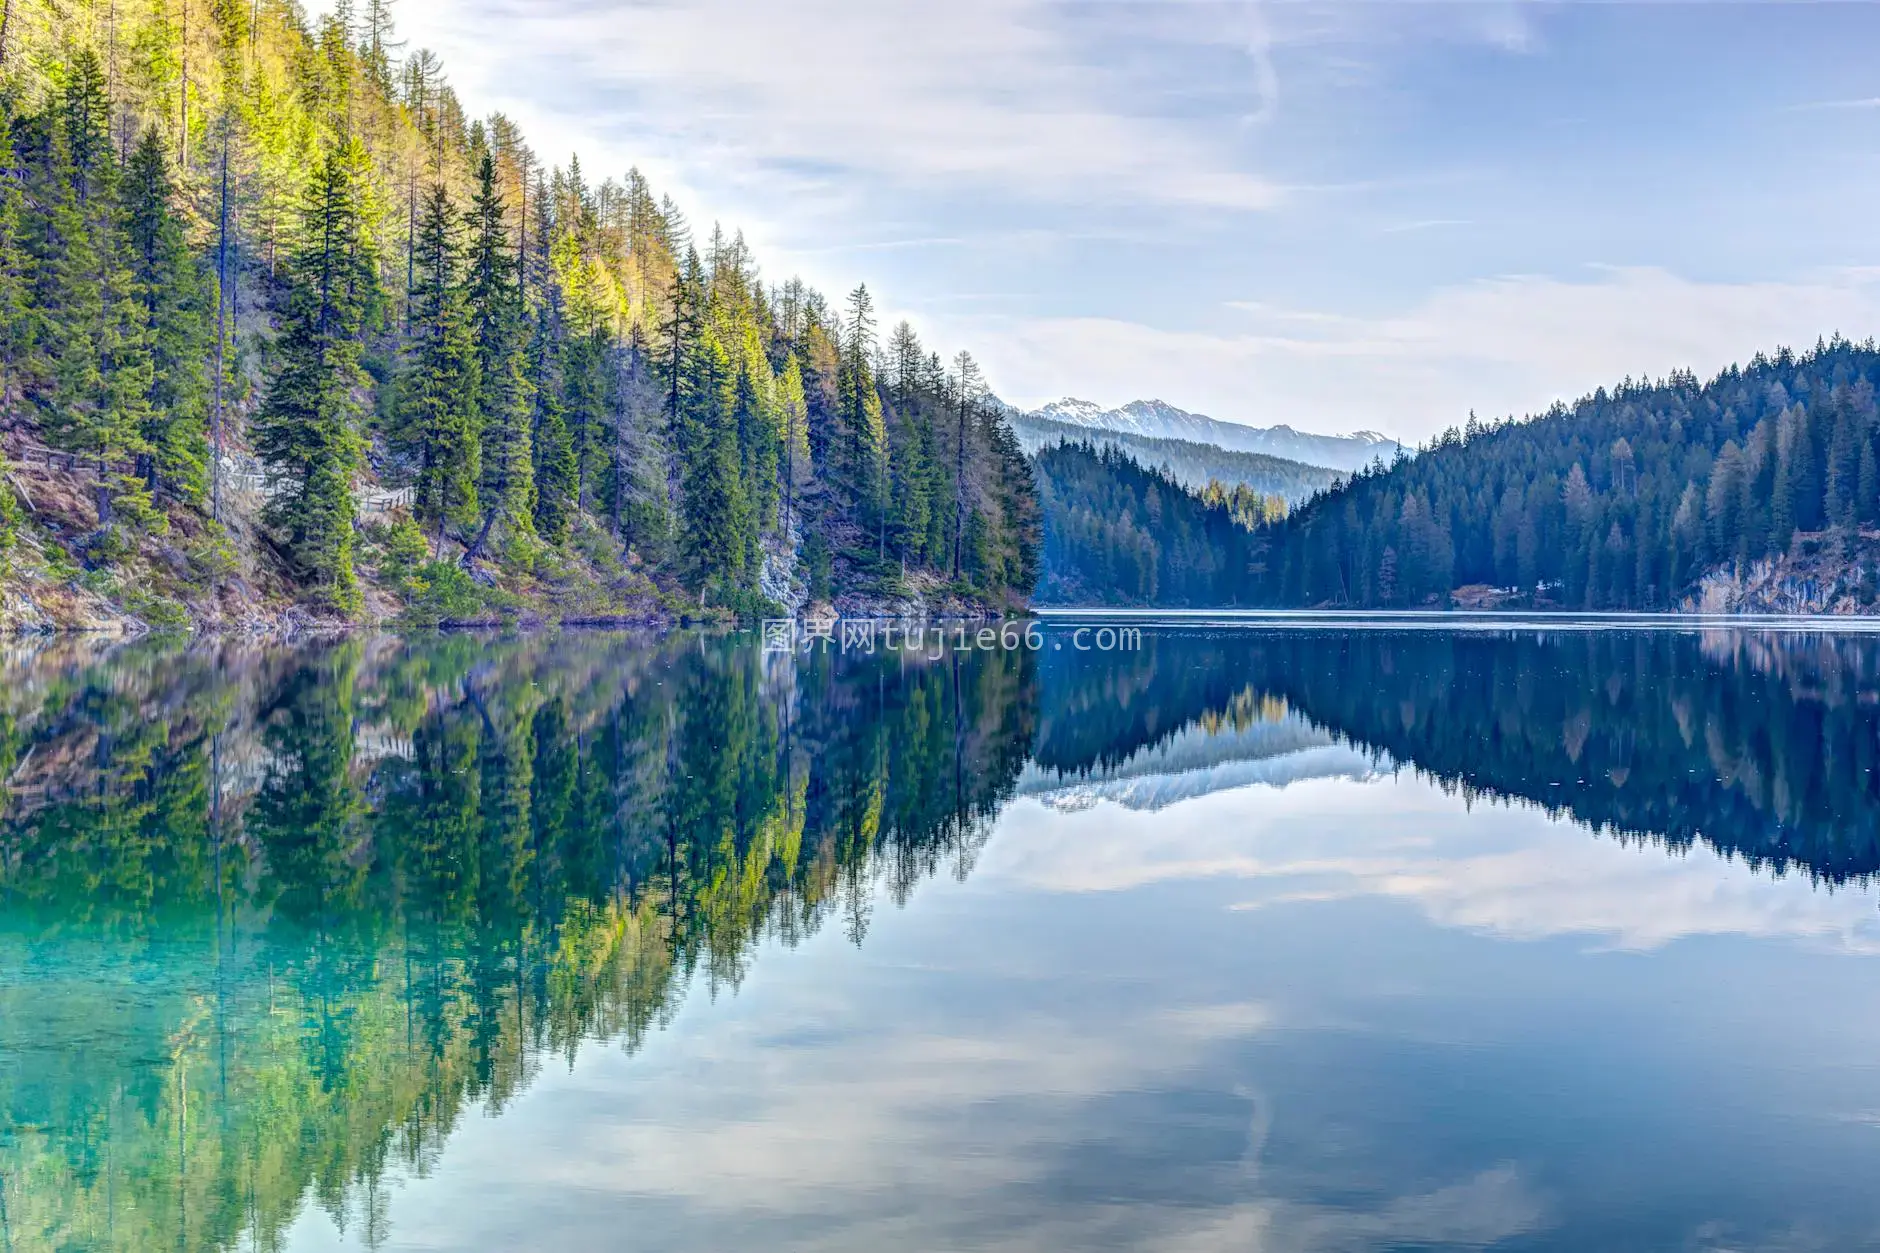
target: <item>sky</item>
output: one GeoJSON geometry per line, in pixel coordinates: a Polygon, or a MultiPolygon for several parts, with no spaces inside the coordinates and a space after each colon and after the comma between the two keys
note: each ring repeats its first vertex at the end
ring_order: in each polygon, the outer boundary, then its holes
{"type": "Polygon", "coordinates": [[[866,281],[889,321],[904,316],[941,352],[971,349],[1002,397],[1028,407],[1068,395],[1112,405],[1152,397],[1226,420],[1333,433],[1369,428],[1415,443],[1468,418],[1527,414],[1625,378],[1716,370],[1782,344],[1803,348],[1834,332],[1864,340],[1880,326],[1880,9],[1863,3],[1295,3],[1075,0],[398,0],[402,37],[439,53],[467,109],[510,113],[548,160],[576,153],[592,179],[638,166],[707,233],[713,220],[746,233],[769,280],[799,274],[835,298],[866,281]]]}

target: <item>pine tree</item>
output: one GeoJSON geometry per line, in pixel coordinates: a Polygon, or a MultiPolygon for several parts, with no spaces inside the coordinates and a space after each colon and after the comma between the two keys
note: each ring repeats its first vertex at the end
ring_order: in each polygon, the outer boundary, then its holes
{"type": "Polygon", "coordinates": [[[142,441],[146,446],[147,476],[152,488],[161,486],[195,503],[203,497],[205,472],[205,364],[211,347],[205,278],[186,245],[180,223],[171,206],[172,191],[160,136],[152,127],[146,131],[125,173],[122,191],[131,276],[151,356],[152,374],[142,441]]]}
{"type": "Polygon", "coordinates": [[[774,526],[778,496],[778,470],[782,439],[776,387],[755,321],[747,313],[734,333],[738,333],[736,371],[731,422],[736,434],[741,472],[740,490],[747,503],[750,522],[747,537],[747,564],[754,570],[759,563],[758,536],[774,526]]]}
{"type": "Polygon", "coordinates": [[[1874,432],[1870,431],[1861,441],[1859,456],[1856,517],[1859,524],[1870,525],[1880,521],[1880,458],[1875,455],[1874,432]]]}
{"type": "MultiPolygon", "coordinates": [[[[21,375],[31,357],[34,340],[33,306],[29,299],[30,260],[25,247],[26,204],[22,180],[5,176],[0,179],[0,418],[12,420],[23,380],[21,375]]],[[[13,117],[10,109],[0,102],[0,169],[14,170],[18,161],[13,141],[13,117]]]]}
{"type": "Polygon", "coordinates": [[[845,328],[839,379],[841,432],[836,472],[838,485],[857,525],[877,537],[878,556],[885,556],[885,531],[887,451],[881,400],[875,383],[872,361],[875,346],[872,298],[864,285],[851,293],[848,323],[845,328]]]}
{"type": "Polygon", "coordinates": [[[527,356],[528,382],[533,399],[531,445],[534,464],[534,526],[539,535],[555,545],[565,542],[570,533],[574,514],[577,469],[575,454],[563,413],[561,401],[561,330],[558,292],[551,283],[546,290],[535,321],[527,356]]]}
{"type": "Polygon", "coordinates": [[[779,529],[787,535],[797,528],[798,495],[807,481],[811,467],[808,439],[808,417],[800,359],[792,352],[787,361],[779,387],[779,407],[783,426],[782,437],[781,492],[782,516],[779,529]]]}
{"type": "Polygon", "coordinates": [[[636,173],[590,188],[578,167],[542,168],[507,118],[471,123],[429,53],[393,63],[392,0],[351,0],[315,22],[240,0],[201,0],[184,8],[129,2],[100,15],[114,60],[109,83],[85,31],[38,19],[21,26],[0,109],[36,108],[1,125],[0,234],[0,412],[72,454],[76,471],[97,483],[99,529],[78,548],[88,565],[119,558],[136,529],[166,524],[155,498],[223,513],[221,497],[204,504],[211,431],[255,447],[270,478],[264,521],[289,576],[334,608],[355,606],[353,494],[367,447],[416,476],[416,509],[434,546],[459,535],[465,563],[526,553],[530,531],[560,544],[591,516],[609,522],[642,564],[732,605],[747,604],[772,532],[787,532],[812,560],[819,589],[837,591],[836,579],[956,565],[992,588],[1020,575],[1019,486],[998,433],[970,398],[955,411],[939,366],[904,323],[878,356],[873,303],[864,287],[842,312],[798,280],[766,289],[741,235],[712,230],[709,268],[691,247],[686,218],[636,173]],[[407,249],[397,328],[388,328],[378,248],[383,232],[407,249]],[[245,420],[251,344],[267,364],[260,411],[245,420]],[[382,196],[410,179],[409,223],[382,196]],[[446,190],[463,188],[471,208],[455,217],[446,190]],[[179,55],[188,57],[186,102],[178,100],[179,55]]]}
{"type": "Polygon", "coordinates": [[[360,213],[357,140],[327,151],[308,188],[302,208],[301,244],[290,261],[290,289],[279,347],[281,365],[253,429],[254,442],[275,487],[263,517],[279,534],[289,560],[332,608],[350,611],[360,603],[353,566],[355,505],[352,486],[363,449],[356,392],[367,384],[360,365],[361,339],[378,307],[377,269],[360,213]]]}
{"type": "Polygon", "coordinates": [[[705,596],[715,587],[741,587],[748,565],[752,525],[740,471],[735,413],[737,370],[714,328],[707,325],[692,355],[698,374],[687,393],[682,440],[682,558],[689,583],[705,596]]]}
{"type": "Polygon", "coordinates": [[[471,242],[467,266],[469,318],[477,354],[479,437],[482,473],[478,491],[485,518],[466,558],[473,560],[497,522],[525,534],[532,531],[534,495],[531,426],[533,400],[525,350],[518,259],[511,256],[505,208],[497,185],[494,159],[486,152],[478,165],[478,184],[470,215],[471,242]]]}
{"type": "Polygon", "coordinates": [[[697,252],[688,249],[683,265],[675,268],[668,301],[669,315],[660,328],[664,342],[661,352],[666,384],[665,413],[667,425],[667,444],[673,457],[668,471],[668,499],[675,509],[682,505],[687,417],[697,383],[697,339],[701,324],[705,279],[697,252]]]}
{"type": "Polygon", "coordinates": [[[951,575],[957,582],[962,574],[963,546],[967,512],[967,455],[968,419],[983,387],[983,381],[976,363],[969,352],[961,351],[955,359],[956,376],[954,448],[955,471],[954,476],[953,539],[951,559],[951,575]]]}
{"type": "Polygon", "coordinates": [[[434,553],[441,557],[446,525],[468,523],[476,516],[479,467],[477,400],[480,390],[477,348],[473,341],[463,282],[459,220],[444,187],[437,184],[426,197],[418,239],[418,282],[412,293],[413,327],[416,343],[404,437],[418,458],[414,511],[421,526],[428,526],[434,534],[434,553]]]}
{"type": "Polygon", "coordinates": [[[43,208],[39,227],[37,340],[45,348],[43,385],[36,398],[48,438],[58,446],[85,455],[94,470],[100,539],[118,519],[146,528],[160,525],[145,482],[128,462],[149,452],[145,439],[155,375],[147,327],[127,262],[128,248],[117,197],[119,176],[107,133],[109,109],[100,65],[87,49],[75,58],[61,105],[52,118],[38,190],[43,208]]]}

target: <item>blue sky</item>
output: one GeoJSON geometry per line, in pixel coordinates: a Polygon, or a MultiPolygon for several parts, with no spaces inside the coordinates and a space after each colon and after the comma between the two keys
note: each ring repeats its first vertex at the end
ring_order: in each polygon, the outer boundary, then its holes
{"type": "Polygon", "coordinates": [[[403,35],[438,52],[471,110],[510,112],[551,159],[577,150],[594,177],[637,164],[704,226],[742,227],[772,279],[798,272],[836,296],[865,279],[890,317],[907,315],[936,347],[973,349],[1001,394],[1023,403],[1076,395],[1111,404],[1151,396],[1229,420],[1331,431],[1372,428],[1415,442],[1466,416],[1528,412],[1625,376],[1714,369],[1780,343],[1807,345],[1833,330],[1864,339],[1880,325],[1880,7],[1866,4],[1133,3],[1093,0],[401,0],[403,35]]]}

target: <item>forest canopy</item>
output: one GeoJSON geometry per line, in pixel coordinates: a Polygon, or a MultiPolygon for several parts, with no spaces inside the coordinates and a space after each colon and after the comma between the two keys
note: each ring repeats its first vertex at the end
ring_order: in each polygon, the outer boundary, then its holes
{"type": "Polygon", "coordinates": [[[316,21],[290,0],[216,0],[178,8],[89,0],[8,0],[0,35],[0,406],[14,457],[56,455],[85,507],[0,490],[0,546],[51,579],[83,576],[112,590],[144,585],[193,611],[260,586],[345,616],[360,610],[368,582],[408,600],[441,585],[488,605],[515,594],[567,598],[584,579],[604,599],[631,590],[735,610],[842,595],[953,597],[990,606],[1022,599],[1035,581],[1039,522],[1028,465],[967,353],[943,362],[905,323],[883,333],[866,286],[835,302],[797,280],[766,281],[740,234],[696,228],[635,170],[603,178],[536,152],[508,117],[476,117],[451,87],[436,56],[398,41],[389,0],[339,4],[316,21]]]}
{"type": "Polygon", "coordinates": [[[1034,460],[1044,516],[1043,574],[1037,594],[1041,604],[1213,607],[1244,603],[1257,548],[1264,542],[1254,527],[1284,516],[1284,503],[1278,497],[1262,497],[1241,485],[1229,489],[1216,482],[1197,495],[1164,470],[1146,468],[1114,445],[1062,444],[1041,449],[1034,460]]]}
{"type": "Polygon", "coordinates": [[[1526,601],[1589,609],[1670,610],[1689,604],[1702,577],[1804,553],[1820,553],[1822,576],[1836,584],[1817,593],[1868,606],[1876,599],[1876,571],[1865,557],[1880,521],[1880,350],[1836,337],[1799,356],[1785,349],[1702,382],[1686,371],[1657,382],[1627,381],[1531,419],[1453,428],[1418,456],[1359,474],[1343,486],[1318,495],[1269,530],[1270,555],[1255,598],[1266,604],[1377,607],[1446,604],[1451,590],[1473,584],[1505,589],[1526,601]]]}

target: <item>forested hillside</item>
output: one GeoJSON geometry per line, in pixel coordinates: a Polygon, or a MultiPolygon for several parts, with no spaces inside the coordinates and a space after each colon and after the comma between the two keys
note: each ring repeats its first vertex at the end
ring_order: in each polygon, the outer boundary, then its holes
{"type": "Polygon", "coordinates": [[[1130,432],[1099,430],[1014,411],[1008,419],[1022,446],[1030,453],[1065,443],[1118,448],[1140,464],[1164,470],[1188,489],[1199,491],[1216,481],[1229,489],[1241,486],[1261,496],[1278,497],[1295,504],[1331,486],[1340,476],[1339,471],[1262,453],[1246,452],[1183,439],[1153,437],[1130,432]]]}
{"type": "Polygon", "coordinates": [[[1189,607],[1218,607],[1244,603],[1256,549],[1263,541],[1253,528],[1282,515],[1284,502],[1215,486],[1201,496],[1190,492],[1164,471],[1147,469],[1116,448],[1078,443],[1043,448],[1034,461],[1044,518],[1043,572],[1036,596],[1042,604],[1189,607]]]}
{"type": "Polygon", "coordinates": [[[859,287],[838,307],[800,282],[766,283],[740,236],[694,228],[635,171],[594,180],[578,162],[536,153],[506,117],[473,118],[430,53],[398,43],[387,0],[340,4],[315,26],[292,0],[212,0],[179,6],[108,0],[8,0],[0,23],[0,401],[10,464],[0,499],[9,622],[80,621],[115,604],[148,621],[231,621],[290,604],[333,618],[406,612],[436,618],[536,612],[565,617],[753,610],[826,598],[969,608],[1021,600],[1036,579],[1039,522],[1028,464],[964,352],[946,364],[901,325],[881,345],[870,293],[859,287]]]}
{"type": "Polygon", "coordinates": [[[1860,611],[1874,606],[1880,551],[1880,410],[1875,406],[1880,350],[1836,338],[1799,357],[1785,349],[1702,383],[1686,372],[1657,383],[1628,381],[1532,419],[1451,430],[1418,458],[1355,476],[1346,487],[1322,494],[1268,531],[1271,546],[1257,595],[1264,604],[1410,606],[1448,603],[1451,590],[1475,584],[1506,590],[1505,602],[1596,609],[1663,610],[1681,608],[1860,611]]]}

